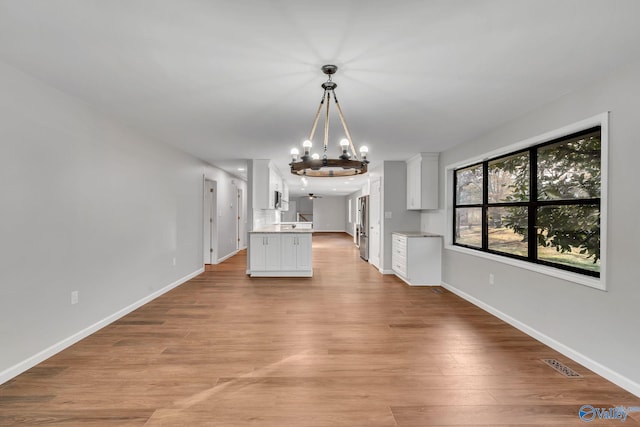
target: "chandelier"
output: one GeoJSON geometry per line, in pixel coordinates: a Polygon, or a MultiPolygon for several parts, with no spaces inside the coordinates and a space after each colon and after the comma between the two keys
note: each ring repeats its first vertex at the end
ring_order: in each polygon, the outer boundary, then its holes
{"type": "Polygon", "coordinates": [[[368,149],[365,145],[360,147],[360,158],[356,152],[341,108],[335,93],[337,85],[332,79],[332,75],[337,72],[338,67],[334,65],[324,65],[321,69],[329,78],[322,85],[324,92],[314,119],[309,138],[303,142],[303,153],[301,157],[298,148],[291,149],[291,156],[292,160],[290,164],[292,174],[303,176],[318,177],[336,177],[356,175],[366,173],[369,160],[367,160],[368,149]],[[330,102],[332,96],[346,136],[339,143],[341,154],[336,158],[328,158],[329,118],[330,102]],[[312,143],[322,110],[325,105],[324,136],[323,155],[321,159],[318,153],[311,154],[312,143]]]}

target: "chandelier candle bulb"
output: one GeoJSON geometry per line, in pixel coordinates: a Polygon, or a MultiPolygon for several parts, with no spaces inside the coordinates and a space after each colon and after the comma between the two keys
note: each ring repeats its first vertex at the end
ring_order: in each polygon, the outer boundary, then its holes
{"type": "Polygon", "coordinates": [[[342,148],[342,153],[340,157],[342,159],[347,160],[351,157],[347,150],[348,150],[349,145],[349,141],[346,139],[342,139],[340,142],[341,150],[342,148]]]}
{"type": "Polygon", "coordinates": [[[292,161],[298,161],[299,151],[296,147],[292,148],[290,153],[292,158],[292,161]]]}
{"type": "Polygon", "coordinates": [[[360,150],[361,159],[364,161],[366,161],[368,152],[368,147],[363,145],[363,146],[360,147],[359,152],[360,150]]]}
{"type": "Polygon", "coordinates": [[[305,140],[303,143],[304,152],[303,159],[307,159],[309,158],[310,150],[313,144],[312,143],[310,140],[305,140]]]}

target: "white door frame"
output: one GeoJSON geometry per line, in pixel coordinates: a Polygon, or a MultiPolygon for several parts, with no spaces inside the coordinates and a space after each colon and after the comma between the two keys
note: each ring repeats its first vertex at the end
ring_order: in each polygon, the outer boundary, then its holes
{"type": "Polygon", "coordinates": [[[218,240],[217,221],[217,182],[204,177],[203,184],[203,256],[204,264],[217,264],[217,244],[218,240]]]}
{"type": "Polygon", "coordinates": [[[367,231],[369,238],[369,262],[381,271],[382,260],[381,255],[381,238],[383,231],[381,217],[382,191],[382,177],[376,177],[371,179],[371,182],[369,198],[369,230],[367,231]]]}
{"type": "Polygon", "coordinates": [[[243,237],[244,211],[243,193],[243,189],[236,185],[237,200],[236,207],[236,222],[237,220],[236,229],[237,230],[236,237],[236,250],[242,249],[245,245],[243,237]]]}

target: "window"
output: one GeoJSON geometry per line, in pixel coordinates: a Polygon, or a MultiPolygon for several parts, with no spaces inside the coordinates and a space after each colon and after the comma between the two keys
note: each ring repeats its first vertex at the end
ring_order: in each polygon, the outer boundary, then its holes
{"type": "Polygon", "coordinates": [[[601,277],[601,207],[602,161],[601,125],[591,128],[460,168],[454,169],[453,244],[459,246],[595,277],[601,277]]]}

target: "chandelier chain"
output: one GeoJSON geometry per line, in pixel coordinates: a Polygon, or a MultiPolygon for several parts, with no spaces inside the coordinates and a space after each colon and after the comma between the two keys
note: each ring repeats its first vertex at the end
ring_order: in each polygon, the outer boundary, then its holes
{"type": "Polygon", "coordinates": [[[331,92],[333,92],[333,90],[325,90],[327,98],[324,133],[324,154],[323,158],[327,158],[328,141],[329,133],[329,117],[331,92]]]}

